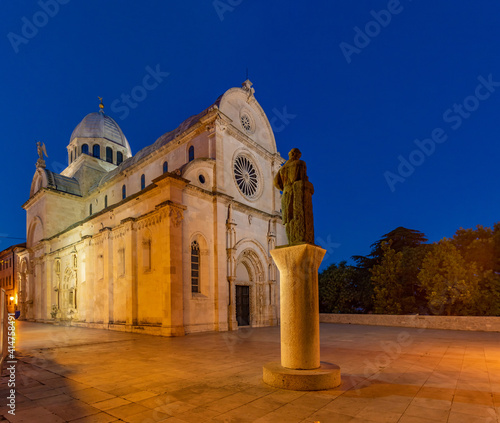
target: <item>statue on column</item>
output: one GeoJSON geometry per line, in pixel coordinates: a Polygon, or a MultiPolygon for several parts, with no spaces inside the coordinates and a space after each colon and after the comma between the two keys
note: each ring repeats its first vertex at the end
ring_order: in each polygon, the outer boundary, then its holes
{"type": "Polygon", "coordinates": [[[306,163],[300,159],[301,153],[298,148],[293,148],[289,153],[289,159],[279,170],[274,180],[274,186],[278,189],[283,192],[282,199],[282,221],[285,226],[289,245],[304,243],[314,244],[314,228],[312,204],[312,197],[314,190],[312,183],[309,181],[306,172],[306,163]]]}

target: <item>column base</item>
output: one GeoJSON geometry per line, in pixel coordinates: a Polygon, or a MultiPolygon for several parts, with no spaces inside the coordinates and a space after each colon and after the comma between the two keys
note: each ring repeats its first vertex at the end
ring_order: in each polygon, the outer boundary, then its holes
{"type": "Polygon", "coordinates": [[[263,379],[264,383],[277,388],[290,390],[303,391],[309,391],[326,390],[334,388],[340,385],[341,381],[341,376],[340,367],[332,363],[321,362],[321,366],[317,369],[309,370],[297,370],[285,368],[278,362],[270,362],[263,366],[263,379]]]}

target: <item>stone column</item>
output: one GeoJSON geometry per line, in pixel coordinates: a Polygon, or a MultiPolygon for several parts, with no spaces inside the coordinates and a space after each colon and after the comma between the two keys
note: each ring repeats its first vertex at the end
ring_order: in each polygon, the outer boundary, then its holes
{"type": "Polygon", "coordinates": [[[82,237],[83,245],[83,251],[85,255],[85,266],[82,270],[82,277],[85,281],[86,287],[85,310],[86,322],[96,322],[95,308],[94,307],[96,297],[95,284],[94,280],[95,276],[94,270],[96,258],[92,242],[92,238],[89,234],[82,237]],[[92,262],[92,265],[87,265],[92,262]]]}
{"type": "Polygon", "coordinates": [[[182,254],[183,249],[182,224],[186,207],[181,204],[170,202],[166,205],[156,207],[164,207],[162,220],[163,236],[165,241],[164,256],[164,270],[166,278],[163,284],[163,313],[161,334],[164,336],[184,336],[185,332],[184,325],[184,288],[182,254]]]}
{"type": "Polygon", "coordinates": [[[315,369],[320,367],[319,316],[318,287],[318,269],[326,251],[321,248],[308,244],[276,249],[270,252],[280,272],[281,278],[280,294],[281,308],[281,366],[292,369],[315,369]]]}
{"type": "Polygon", "coordinates": [[[340,368],[334,364],[320,362],[319,313],[318,288],[318,269],[326,251],[320,247],[310,244],[298,244],[300,245],[282,247],[272,250],[271,254],[280,272],[280,304],[281,326],[281,363],[269,363],[264,366],[263,373],[264,382],[277,388],[296,390],[319,390],[330,389],[340,384],[340,368]]]}
{"type": "Polygon", "coordinates": [[[133,326],[138,325],[138,300],[137,295],[138,291],[137,282],[137,240],[135,222],[134,218],[130,217],[123,220],[121,222],[124,226],[126,232],[124,240],[125,246],[125,288],[126,292],[125,296],[126,318],[126,324],[127,330],[132,331],[133,326]]]}
{"type": "Polygon", "coordinates": [[[113,274],[114,267],[113,262],[113,254],[111,228],[106,227],[100,230],[103,237],[103,288],[101,292],[103,296],[103,323],[106,325],[114,321],[113,314],[114,307],[113,300],[114,285],[113,274]]]}
{"type": "Polygon", "coordinates": [[[168,199],[154,207],[160,212],[161,222],[158,228],[158,239],[161,250],[162,276],[161,292],[158,294],[162,296],[162,322],[161,335],[166,336],[181,336],[185,335],[184,324],[184,299],[183,254],[183,248],[187,248],[183,235],[183,226],[184,214],[187,208],[184,204],[183,191],[189,181],[167,172],[152,181],[159,187],[163,198],[168,199]]]}
{"type": "Polygon", "coordinates": [[[227,305],[228,309],[228,330],[238,330],[238,325],[236,320],[235,299],[236,262],[236,252],[235,248],[236,242],[236,227],[237,225],[233,218],[233,209],[232,203],[229,203],[228,208],[228,213],[226,223],[226,247],[227,267],[226,276],[227,274],[228,287],[227,291],[228,299],[227,305]]]}

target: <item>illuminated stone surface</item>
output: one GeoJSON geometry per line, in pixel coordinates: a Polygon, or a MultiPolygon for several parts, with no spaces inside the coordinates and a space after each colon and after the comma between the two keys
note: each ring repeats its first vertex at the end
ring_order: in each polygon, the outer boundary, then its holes
{"type": "Polygon", "coordinates": [[[297,246],[283,247],[273,250],[271,254],[280,272],[281,278],[280,292],[281,306],[281,363],[284,367],[292,369],[317,369],[320,365],[319,307],[318,290],[318,269],[326,251],[319,247],[308,244],[303,244],[297,246]]]}
{"type": "Polygon", "coordinates": [[[326,250],[310,244],[280,247],[270,252],[280,272],[281,278],[280,290],[281,314],[280,342],[281,346],[281,363],[272,362],[265,365],[263,369],[263,378],[264,382],[274,387],[296,390],[321,390],[334,388],[340,384],[340,367],[327,363],[320,364],[319,300],[318,295],[318,270],[326,250]]]}
{"type": "MultiPolygon", "coordinates": [[[[174,423],[205,422],[218,423],[236,421],[263,423],[280,422],[311,423],[315,421],[361,423],[384,422],[419,423],[451,423],[496,422],[500,414],[500,346],[497,333],[474,332],[332,324],[320,324],[323,361],[334,361],[343,369],[342,385],[328,391],[300,392],[272,388],[262,382],[262,362],[274,360],[280,354],[279,327],[241,329],[237,332],[206,333],[176,338],[164,338],[132,333],[125,333],[20,322],[18,326],[18,406],[15,421],[49,423],[65,421],[92,422],[114,422],[119,415],[124,421],[145,423],[156,420],[174,423]]],[[[0,396],[6,398],[5,378],[0,381],[0,396]]],[[[0,415],[8,417],[4,404],[0,404],[0,415]]]]}
{"type": "Polygon", "coordinates": [[[301,391],[314,391],[331,389],[340,385],[341,381],[341,373],[339,367],[329,363],[321,362],[319,367],[311,370],[297,370],[284,367],[278,362],[271,362],[263,366],[263,381],[268,385],[282,389],[301,391]]]}
{"type": "MultiPolygon", "coordinates": [[[[280,193],[271,183],[283,160],[277,151],[273,133],[267,117],[253,95],[249,81],[241,88],[231,88],[209,108],[183,122],[178,128],[163,135],[156,142],[133,155],[127,140],[114,120],[100,113],[89,114],[76,128],[67,147],[69,165],[60,173],[47,159],[45,168],[38,166],[33,179],[30,197],[24,205],[27,215],[27,249],[19,255],[19,305],[22,319],[169,336],[194,332],[234,330],[247,324],[253,327],[277,325],[279,320],[279,276],[268,251],[287,240],[280,217],[280,193]],[[197,247],[196,289],[193,293],[192,245],[197,247]],[[245,168],[235,173],[235,163],[245,163],[245,168]],[[93,157],[94,149],[99,150],[100,158],[93,157]],[[190,149],[194,147],[194,159],[190,160],[190,149]],[[119,152],[125,161],[117,164],[119,152]],[[248,291],[241,291],[238,286],[248,287],[248,291]]],[[[50,152],[57,149],[55,141],[45,141],[50,152]]]]}

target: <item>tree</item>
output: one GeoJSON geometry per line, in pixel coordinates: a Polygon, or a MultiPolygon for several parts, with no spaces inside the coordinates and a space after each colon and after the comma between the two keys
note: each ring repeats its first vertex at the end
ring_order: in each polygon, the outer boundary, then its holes
{"type": "Polygon", "coordinates": [[[417,276],[423,259],[429,247],[426,243],[427,239],[423,233],[415,230],[402,227],[398,227],[386,234],[382,238],[371,245],[371,253],[367,256],[355,256],[351,257],[357,262],[359,269],[365,270],[373,286],[373,306],[375,312],[393,314],[418,312],[426,301],[419,286],[417,276]]]}
{"type": "Polygon", "coordinates": [[[427,307],[427,301],[425,291],[422,287],[419,281],[418,276],[422,267],[423,261],[428,253],[433,251],[435,244],[422,244],[412,248],[406,246],[402,251],[403,255],[402,264],[402,269],[400,277],[400,281],[403,288],[402,309],[404,314],[413,313],[422,313],[427,307]]]}
{"type": "Polygon", "coordinates": [[[331,313],[357,313],[366,311],[367,303],[371,303],[371,289],[363,284],[365,280],[359,273],[359,269],[353,266],[347,265],[346,261],[342,261],[338,265],[334,263],[320,273],[318,282],[319,288],[320,312],[331,313]]]}
{"type": "Polygon", "coordinates": [[[359,267],[370,269],[375,265],[380,263],[383,257],[384,253],[382,246],[385,243],[392,241],[391,248],[397,252],[401,252],[405,248],[414,248],[424,243],[428,240],[423,233],[419,231],[402,227],[397,227],[397,228],[386,234],[380,239],[371,245],[371,253],[367,256],[353,256],[352,259],[356,261],[359,267]]]}
{"type": "Polygon", "coordinates": [[[418,277],[424,259],[429,252],[433,250],[434,245],[424,244],[413,247],[405,247],[401,252],[396,252],[392,247],[392,242],[382,244],[383,256],[380,264],[376,265],[371,269],[372,279],[374,286],[374,304],[376,313],[397,314],[405,314],[421,312],[426,307],[427,301],[425,297],[425,291],[421,288],[418,277]]]}
{"type": "Polygon", "coordinates": [[[475,309],[470,312],[479,315],[500,315],[500,224],[496,223],[493,228],[485,228],[479,224],[475,229],[467,229],[459,228],[451,241],[455,247],[459,250],[466,263],[470,265],[475,264],[478,270],[479,284],[479,297],[475,309]]]}
{"type": "Polygon", "coordinates": [[[435,245],[434,251],[428,253],[423,261],[421,270],[418,276],[419,281],[425,290],[429,308],[433,314],[459,315],[467,315],[474,309],[480,297],[479,292],[479,278],[477,265],[473,263],[467,263],[457,249],[450,240],[444,239],[435,245]]]}
{"type": "Polygon", "coordinates": [[[403,291],[400,281],[400,277],[402,270],[403,252],[396,252],[392,247],[392,241],[381,243],[382,256],[381,263],[374,265],[371,270],[374,287],[374,310],[376,313],[395,314],[401,314],[402,310],[401,300],[403,291]]]}
{"type": "Polygon", "coordinates": [[[474,229],[465,229],[461,228],[457,230],[451,241],[454,246],[458,249],[465,261],[470,263],[475,262],[481,269],[486,270],[499,271],[500,269],[498,258],[498,248],[495,248],[494,237],[494,231],[490,228],[485,228],[479,225],[474,229]]]}

